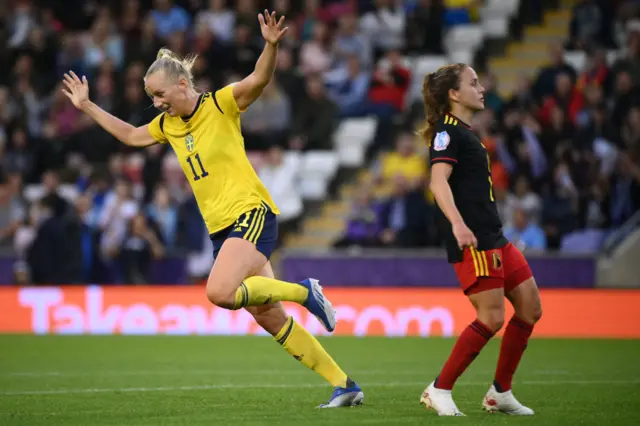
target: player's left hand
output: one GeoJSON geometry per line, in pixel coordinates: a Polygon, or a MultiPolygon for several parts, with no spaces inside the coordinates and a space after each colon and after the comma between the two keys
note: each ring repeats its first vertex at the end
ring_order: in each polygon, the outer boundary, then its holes
{"type": "Polygon", "coordinates": [[[276,23],[276,15],[275,11],[270,14],[266,9],[263,14],[259,14],[258,17],[260,23],[262,36],[269,43],[276,46],[288,30],[288,27],[282,28],[285,18],[283,15],[276,23]]]}

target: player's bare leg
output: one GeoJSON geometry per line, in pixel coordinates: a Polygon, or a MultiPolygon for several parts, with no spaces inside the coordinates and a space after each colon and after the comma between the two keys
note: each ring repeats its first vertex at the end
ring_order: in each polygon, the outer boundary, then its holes
{"type": "MultiPolygon", "coordinates": [[[[244,309],[252,314],[257,323],[274,337],[283,348],[304,365],[317,373],[327,380],[334,388],[334,392],[328,404],[324,404],[320,407],[338,407],[353,406],[362,404],[364,397],[363,393],[359,386],[348,377],[316,339],[299,324],[287,315],[281,303],[277,302],[265,305],[249,306],[244,309]]],[[[266,262],[259,274],[261,276],[274,279],[275,277],[270,262],[266,262]]]]}
{"type": "Polygon", "coordinates": [[[252,242],[239,238],[228,238],[223,244],[207,281],[206,292],[208,299],[215,305],[228,309],[239,309],[249,306],[262,305],[282,301],[289,301],[297,303],[308,309],[323,325],[330,332],[334,330],[336,325],[335,312],[330,301],[325,298],[322,289],[317,280],[311,278],[298,283],[291,283],[259,275],[267,261],[266,257],[260,252],[252,242]]]}
{"type": "Polygon", "coordinates": [[[494,288],[469,295],[469,299],[476,310],[477,319],[462,332],[455,345],[439,376],[426,388],[421,397],[420,401],[427,408],[433,409],[441,416],[458,416],[463,415],[457,407],[452,397],[452,390],[456,381],[464,372],[495,333],[502,328],[504,321],[504,292],[502,288],[494,288]]]}
{"type": "Polygon", "coordinates": [[[483,400],[483,408],[490,412],[501,412],[513,415],[533,415],[534,411],[520,403],[514,396],[511,390],[513,376],[518,366],[535,323],[541,318],[542,312],[540,296],[534,278],[529,278],[505,295],[513,306],[515,312],[507,327],[502,341],[499,359],[494,382],[483,400]]]}

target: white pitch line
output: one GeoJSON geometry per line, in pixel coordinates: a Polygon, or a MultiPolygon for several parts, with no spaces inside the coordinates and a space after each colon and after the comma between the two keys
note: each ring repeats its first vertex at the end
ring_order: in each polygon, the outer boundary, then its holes
{"type": "MultiPolygon", "coordinates": [[[[49,377],[74,377],[97,376],[136,376],[181,375],[210,375],[227,376],[231,375],[236,376],[277,375],[301,375],[308,374],[308,370],[305,369],[295,370],[226,370],[222,369],[210,370],[159,370],[110,370],[84,371],[44,371],[40,372],[36,371],[14,372],[0,373],[0,377],[32,377],[36,378],[49,377]]],[[[383,374],[388,373],[388,370],[350,370],[353,375],[366,375],[383,374]]],[[[415,376],[416,371],[402,371],[393,373],[397,375],[406,375],[415,376]]]]}
{"type": "MultiPolygon", "coordinates": [[[[262,384],[231,384],[209,385],[183,386],[157,387],[102,388],[65,389],[47,390],[18,391],[14,392],[0,392],[0,396],[24,396],[78,394],[107,393],[163,392],[226,389],[248,389],[252,388],[259,389],[300,388],[320,388],[318,387],[330,388],[325,384],[262,384]]],[[[574,380],[552,381],[522,381],[517,383],[525,385],[617,385],[640,384],[640,379],[634,380],[574,380]]],[[[401,387],[426,386],[426,381],[414,382],[398,382],[376,383],[366,383],[362,386],[365,390],[369,387],[401,387]]],[[[488,385],[488,381],[462,381],[457,385],[468,386],[488,385]]]]}

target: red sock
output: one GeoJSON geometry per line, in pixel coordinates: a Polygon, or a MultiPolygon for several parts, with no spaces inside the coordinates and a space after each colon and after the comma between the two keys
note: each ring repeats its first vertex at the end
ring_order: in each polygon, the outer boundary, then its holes
{"type": "Polygon", "coordinates": [[[494,385],[498,392],[505,392],[511,389],[513,376],[519,364],[527,345],[528,340],[533,330],[533,326],[527,323],[514,315],[508,324],[501,343],[500,353],[495,376],[494,385]]]}
{"type": "Polygon", "coordinates": [[[457,379],[467,368],[477,356],[489,340],[494,334],[489,328],[478,320],[475,320],[462,332],[453,349],[440,374],[436,379],[435,386],[440,389],[451,390],[457,379]]]}

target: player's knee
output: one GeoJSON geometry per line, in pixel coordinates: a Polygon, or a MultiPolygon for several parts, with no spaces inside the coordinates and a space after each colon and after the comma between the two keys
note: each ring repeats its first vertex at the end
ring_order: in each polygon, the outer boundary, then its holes
{"type": "Polygon", "coordinates": [[[499,331],[503,326],[505,321],[504,316],[504,309],[493,309],[485,312],[480,319],[485,325],[495,333],[499,331]]]}
{"type": "Polygon", "coordinates": [[[227,309],[235,309],[235,292],[230,293],[217,286],[207,286],[206,295],[209,301],[213,304],[219,307],[227,309]]]}
{"type": "Polygon", "coordinates": [[[542,309],[541,304],[537,301],[525,305],[523,309],[516,309],[516,316],[528,323],[532,325],[536,323],[541,319],[542,315],[542,309]]]}
{"type": "Polygon", "coordinates": [[[532,316],[532,323],[536,323],[541,319],[542,315],[542,308],[540,304],[539,304],[533,309],[532,316]]]}

